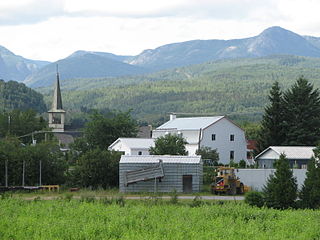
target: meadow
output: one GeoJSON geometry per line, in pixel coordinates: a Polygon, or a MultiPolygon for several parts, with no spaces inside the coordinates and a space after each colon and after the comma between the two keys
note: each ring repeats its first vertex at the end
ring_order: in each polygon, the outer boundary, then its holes
{"type": "Polygon", "coordinates": [[[173,199],[166,201],[156,198],[152,198],[145,200],[131,200],[103,198],[99,200],[91,198],[73,199],[67,197],[57,200],[42,200],[38,198],[32,201],[13,198],[0,199],[0,239],[108,239],[234,239],[320,239],[320,210],[286,210],[282,211],[263,208],[262,209],[251,207],[242,202],[226,201],[217,201],[205,202],[198,198],[193,201],[177,201],[173,199]]]}

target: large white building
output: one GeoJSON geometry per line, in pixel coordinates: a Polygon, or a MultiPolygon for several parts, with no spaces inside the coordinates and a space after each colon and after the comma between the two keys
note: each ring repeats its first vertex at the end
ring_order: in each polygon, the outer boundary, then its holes
{"type": "Polygon", "coordinates": [[[155,138],[169,134],[176,134],[185,138],[188,143],[186,149],[189,155],[195,155],[196,150],[202,147],[209,147],[218,151],[219,155],[219,163],[228,164],[232,160],[236,162],[247,159],[247,145],[244,130],[242,129],[230,120],[224,116],[204,117],[178,118],[174,115],[170,115],[170,120],[153,131],[152,137],[155,138]]]}

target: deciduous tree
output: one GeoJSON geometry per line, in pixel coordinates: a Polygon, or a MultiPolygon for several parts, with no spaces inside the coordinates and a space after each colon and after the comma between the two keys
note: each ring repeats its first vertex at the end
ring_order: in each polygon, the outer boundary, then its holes
{"type": "Polygon", "coordinates": [[[185,146],[187,143],[185,139],[177,135],[168,134],[160,137],[155,140],[155,146],[150,148],[149,150],[150,154],[155,155],[187,155],[188,153],[186,150],[185,146]]]}

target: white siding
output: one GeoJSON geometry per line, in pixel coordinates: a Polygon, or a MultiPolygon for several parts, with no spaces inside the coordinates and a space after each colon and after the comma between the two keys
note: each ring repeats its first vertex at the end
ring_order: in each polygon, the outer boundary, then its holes
{"type": "Polygon", "coordinates": [[[214,124],[203,130],[203,135],[200,144],[201,148],[203,146],[209,147],[213,149],[217,149],[219,156],[219,161],[224,164],[228,164],[230,161],[230,151],[234,151],[234,161],[238,162],[243,159],[245,160],[247,156],[246,155],[247,145],[244,132],[243,130],[225,118],[220,120],[214,124]],[[234,141],[230,141],[230,135],[234,135],[234,141]],[[212,140],[212,134],[215,134],[215,141],[212,140]]]}
{"type": "Polygon", "coordinates": [[[261,159],[277,159],[275,160],[279,159],[280,155],[273,150],[271,149],[270,149],[267,151],[258,158],[261,159]]]}
{"type": "Polygon", "coordinates": [[[131,155],[131,149],[120,141],[116,143],[112,148],[112,150],[117,151],[124,152],[126,156],[127,155],[131,155]]]}
{"type": "Polygon", "coordinates": [[[143,153],[140,155],[150,155],[150,154],[148,150],[149,149],[145,149],[141,148],[142,149],[131,149],[131,154],[129,155],[139,155],[139,152],[143,153]]]}

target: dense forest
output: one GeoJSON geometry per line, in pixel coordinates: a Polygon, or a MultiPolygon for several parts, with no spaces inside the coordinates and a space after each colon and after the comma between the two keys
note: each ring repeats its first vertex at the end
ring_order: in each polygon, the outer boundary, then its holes
{"type": "MultiPolygon", "coordinates": [[[[131,109],[133,116],[139,120],[154,124],[163,122],[170,112],[179,112],[227,115],[235,120],[257,121],[261,119],[263,109],[267,101],[267,95],[273,83],[277,80],[283,89],[287,89],[301,75],[310,80],[316,87],[320,87],[320,59],[314,58],[291,56],[272,56],[256,59],[245,59],[223,60],[169,70],[146,75],[129,77],[96,79],[79,79],[62,82],[62,89],[64,105],[66,109],[79,113],[81,108],[110,109],[118,109],[124,111],[131,109]]],[[[37,89],[45,95],[46,102],[50,104],[52,93],[52,88],[37,89]]]]}
{"type": "Polygon", "coordinates": [[[20,83],[13,81],[6,82],[0,79],[0,109],[3,111],[10,111],[15,109],[24,110],[32,109],[39,113],[46,112],[46,105],[41,94],[32,89],[27,87],[22,83],[20,83]]]}

